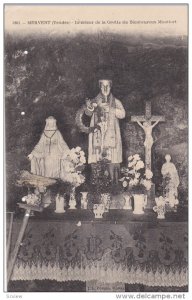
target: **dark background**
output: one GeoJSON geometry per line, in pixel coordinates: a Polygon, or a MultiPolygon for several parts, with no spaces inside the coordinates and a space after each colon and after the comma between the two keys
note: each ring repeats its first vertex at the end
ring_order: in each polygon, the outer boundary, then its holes
{"type": "Polygon", "coordinates": [[[180,180],[179,195],[181,203],[187,203],[187,179],[188,169],[187,152],[188,126],[187,77],[187,41],[185,37],[167,38],[117,35],[110,33],[103,32],[93,35],[83,34],[72,37],[64,36],[59,38],[34,36],[17,37],[9,35],[5,35],[5,119],[6,141],[6,169],[7,203],[8,209],[14,209],[22,194],[21,188],[16,186],[16,178],[22,169],[30,170],[30,163],[26,157],[32,150],[38,141],[45,125],[45,118],[53,115],[57,120],[58,127],[69,147],[80,146],[87,152],[88,138],[86,134],[80,133],[75,123],[76,112],[84,102],[86,97],[95,97],[98,93],[98,79],[107,72],[113,78],[113,85],[112,92],[122,103],[126,111],[126,118],[120,122],[123,144],[124,165],[129,154],[140,153],[144,159],[144,134],[142,129],[136,124],[130,122],[131,115],[144,114],[145,100],[152,100],[152,114],[165,115],[166,121],[156,126],[153,132],[155,142],[153,148],[153,162],[154,180],[157,192],[161,182],[160,170],[166,153],[170,153],[179,173],[180,180]],[[20,114],[25,111],[25,115],[20,114]]]}

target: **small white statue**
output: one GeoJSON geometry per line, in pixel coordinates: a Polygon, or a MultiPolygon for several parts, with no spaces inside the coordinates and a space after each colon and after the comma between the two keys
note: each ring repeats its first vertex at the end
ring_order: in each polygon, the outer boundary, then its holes
{"type": "Polygon", "coordinates": [[[88,197],[87,199],[88,193],[89,192],[80,192],[81,194],[81,209],[87,209],[88,201],[88,197]]]}
{"type": "Polygon", "coordinates": [[[36,145],[33,150],[28,156],[28,158],[31,162],[31,173],[37,175],[53,178],[61,178],[61,179],[65,178],[66,173],[65,169],[64,160],[69,152],[69,148],[65,141],[64,141],[63,137],[57,127],[56,120],[54,117],[51,116],[46,119],[46,124],[43,132],[38,143],[36,145]]]}
{"type": "Polygon", "coordinates": [[[131,199],[130,195],[126,193],[125,194],[124,192],[123,197],[125,201],[123,208],[125,210],[132,210],[131,199]]]}
{"type": "Polygon", "coordinates": [[[164,186],[164,194],[166,201],[172,208],[177,205],[178,205],[179,201],[178,200],[178,194],[179,178],[177,170],[175,166],[171,161],[171,156],[168,154],[166,154],[165,158],[166,162],[164,163],[162,167],[161,172],[163,176],[164,186]]]}
{"type": "Polygon", "coordinates": [[[65,201],[63,196],[62,196],[58,193],[57,192],[56,199],[56,208],[55,213],[63,213],[65,212],[64,205],[64,201],[65,201]]]}

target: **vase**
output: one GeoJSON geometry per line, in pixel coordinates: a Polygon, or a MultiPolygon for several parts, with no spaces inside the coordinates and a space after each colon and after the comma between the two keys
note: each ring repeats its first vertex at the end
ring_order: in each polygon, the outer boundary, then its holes
{"type": "Polygon", "coordinates": [[[75,187],[73,187],[71,192],[70,195],[69,205],[69,209],[76,209],[76,204],[75,191],[75,187]]]}
{"type": "Polygon", "coordinates": [[[157,219],[165,219],[165,206],[161,206],[157,207],[157,211],[156,209],[157,215],[157,219]]]}
{"type": "Polygon", "coordinates": [[[133,214],[137,214],[139,215],[144,214],[144,210],[146,203],[146,199],[145,194],[135,194],[133,195],[134,199],[134,209],[133,214]]]}
{"type": "Polygon", "coordinates": [[[94,211],[95,218],[102,218],[103,216],[104,211],[105,213],[105,209],[104,204],[94,204],[93,209],[93,213],[94,211]]]}
{"type": "Polygon", "coordinates": [[[103,211],[108,212],[110,207],[110,202],[111,198],[109,193],[102,193],[101,196],[101,202],[104,206],[105,210],[103,211]]]}
{"type": "Polygon", "coordinates": [[[87,209],[88,203],[88,199],[87,195],[88,197],[88,192],[80,192],[81,194],[81,209],[87,209]]]}
{"type": "Polygon", "coordinates": [[[63,197],[58,194],[57,193],[56,200],[56,206],[55,213],[64,213],[65,212],[64,207],[64,199],[65,201],[64,197],[63,197]]]}
{"type": "Polygon", "coordinates": [[[123,208],[125,210],[132,210],[131,199],[130,195],[128,193],[124,193],[123,196],[123,197],[125,201],[123,208]]]}
{"type": "Polygon", "coordinates": [[[157,219],[165,219],[165,200],[162,196],[158,198],[157,196],[155,199],[156,205],[153,209],[157,214],[157,219]]]}

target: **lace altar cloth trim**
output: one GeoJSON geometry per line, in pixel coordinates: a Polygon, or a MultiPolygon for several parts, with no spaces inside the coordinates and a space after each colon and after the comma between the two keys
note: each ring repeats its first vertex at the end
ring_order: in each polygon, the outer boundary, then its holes
{"type": "MultiPolygon", "coordinates": [[[[69,222],[48,222],[32,221],[28,225],[16,262],[13,272],[12,280],[53,279],[59,281],[80,280],[84,281],[91,280],[99,280],[105,282],[111,282],[138,283],[153,286],[183,286],[187,285],[188,275],[187,271],[188,267],[187,242],[187,223],[161,223],[154,225],[147,223],[138,222],[134,223],[118,224],[91,222],[82,223],[82,226],[78,227],[73,221],[69,222]]],[[[16,222],[13,227],[13,237],[12,250],[18,233],[20,225],[16,222]]]]}
{"type": "Polygon", "coordinates": [[[97,280],[104,283],[112,283],[119,282],[133,284],[141,284],[151,286],[162,286],[166,287],[175,286],[180,287],[188,285],[188,277],[186,272],[178,272],[172,273],[171,271],[168,275],[165,271],[161,273],[157,272],[155,274],[152,272],[142,272],[139,270],[132,270],[130,271],[120,268],[118,270],[112,269],[105,270],[101,266],[100,268],[94,267],[82,269],[75,267],[76,268],[61,269],[55,265],[54,267],[48,266],[38,267],[32,266],[31,269],[28,265],[26,268],[22,267],[14,269],[12,280],[51,280],[55,280],[59,282],[68,281],[72,281],[76,280],[83,281],[97,280]]]}

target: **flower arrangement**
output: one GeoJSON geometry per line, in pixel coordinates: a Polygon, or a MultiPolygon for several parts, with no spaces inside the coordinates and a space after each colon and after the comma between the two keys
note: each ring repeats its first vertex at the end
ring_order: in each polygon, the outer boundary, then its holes
{"type": "Polygon", "coordinates": [[[136,154],[128,157],[128,166],[127,168],[125,167],[121,169],[123,176],[119,181],[122,182],[122,186],[136,193],[144,193],[151,188],[152,182],[151,180],[153,176],[153,173],[148,169],[145,170],[145,166],[139,155],[140,154],[136,154]]]}
{"type": "Polygon", "coordinates": [[[158,215],[157,218],[159,219],[163,219],[165,218],[166,208],[166,203],[165,199],[161,196],[156,198],[155,197],[156,206],[153,207],[153,209],[157,214],[158,215]]]}
{"type": "Polygon", "coordinates": [[[39,195],[34,193],[29,193],[29,194],[23,197],[22,198],[22,202],[24,202],[28,204],[28,205],[35,206],[40,206],[41,202],[41,199],[39,195]]]}
{"type": "Polygon", "coordinates": [[[69,183],[74,187],[77,187],[81,185],[85,180],[85,176],[82,175],[82,172],[84,169],[86,161],[85,154],[81,147],[75,147],[77,148],[72,148],[69,152],[65,160],[65,170],[66,172],[65,181],[69,183]]]}

